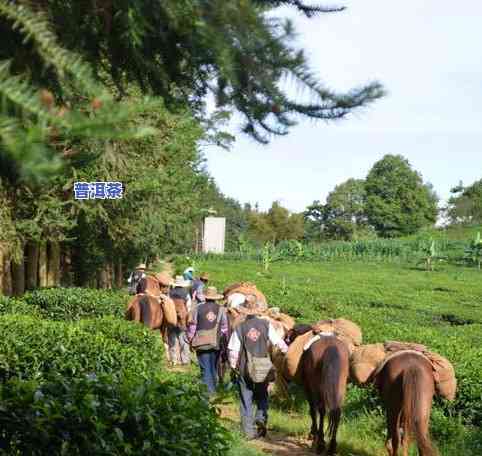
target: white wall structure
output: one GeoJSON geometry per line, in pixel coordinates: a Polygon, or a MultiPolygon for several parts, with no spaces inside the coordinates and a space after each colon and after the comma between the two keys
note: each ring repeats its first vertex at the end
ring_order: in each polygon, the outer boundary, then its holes
{"type": "Polygon", "coordinates": [[[224,253],[226,219],[223,217],[207,217],[204,222],[203,239],[203,252],[206,253],[210,252],[215,253],[224,253]]]}

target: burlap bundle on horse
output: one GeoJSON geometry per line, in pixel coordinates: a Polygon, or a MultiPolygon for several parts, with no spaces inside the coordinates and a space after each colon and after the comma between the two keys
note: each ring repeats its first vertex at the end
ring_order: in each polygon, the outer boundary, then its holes
{"type": "Polygon", "coordinates": [[[381,343],[374,344],[362,345],[355,348],[350,360],[350,376],[357,384],[363,384],[367,382],[380,364],[385,359],[386,355],[385,346],[381,343]]]}
{"type": "Polygon", "coordinates": [[[280,351],[277,347],[271,347],[271,356],[272,362],[275,368],[275,383],[276,389],[279,395],[286,398],[288,397],[288,384],[284,374],[283,376],[283,371],[285,364],[285,354],[280,351]]]}
{"type": "Polygon", "coordinates": [[[258,290],[255,284],[248,282],[239,282],[228,286],[224,289],[223,293],[225,298],[234,293],[240,293],[246,295],[251,294],[255,295],[260,302],[267,306],[267,300],[265,296],[262,292],[258,290]]]}
{"type": "Polygon", "coordinates": [[[291,329],[295,326],[295,319],[290,316],[286,314],[281,312],[276,308],[270,308],[264,315],[272,321],[278,322],[284,327],[285,333],[291,329]]]}
{"type": "Polygon", "coordinates": [[[177,325],[177,314],[175,304],[170,298],[164,295],[160,297],[160,304],[164,313],[165,320],[168,324],[173,325],[177,325]]]}
{"type": "Polygon", "coordinates": [[[299,380],[299,367],[300,361],[304,351],[304,347],[315,335],[312,331],[308,331],[307,333],[300,335],[289,345],[288,350],[285,357],[285,361],[280,372],[289,380],[299,380]]]}
{"type": "Polygon", "coordinates": [[[331,319],[323,320],[313,325],[314,332],[333,332],[337,338],[345,342],[348,348],[351,355],[356,347],[362,345],[362,332],[360,327],[352,321],[341,318],[337,319],[331,319]]]}
{"type": "Polygon", "coordinates": [[[360,345],[362,340],[362,333],[360,328],[354,323],[345,319],[331,319],[320,321],[312,326],[313,330],[299,336],[295,338],[293,342],[289,346],[282,371],[285,377],[289,379],[299,380],[299,364],[305,348],[309,346],[312,339],[316,338],[318,333],[332,334],[347,345],[351,354],[356,345],[360,345]]]}
{"type": "Polygon", "coordinates": [[[358,347],[354,352],[351,358],[351,363],[350,370],[352,378],[359,384],[363,384],[370,380],[380,372],[388,360],[401,353],[406,352],[418,353],[426,358],[432,365],[434,380],[437,394],[448,400],[452,400],[455,398],[457,383],[453,366],[447,359],[434,352],[429,351],[427,347],[421,344],[400,342],[396,341],[388,341],[383,344],[374,344],[358,347]]]}

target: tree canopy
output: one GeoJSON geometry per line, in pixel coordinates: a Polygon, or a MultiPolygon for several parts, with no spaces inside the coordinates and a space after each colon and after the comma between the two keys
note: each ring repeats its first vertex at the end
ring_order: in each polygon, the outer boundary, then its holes
{"type": "Polygon", "coordinates": [[[465,188],[462,183],[458,187],[453,188],[451,192],[453,196],[449,199],[448,212],[448,217],[452,223],[473,224],[482,224],[482,179],[465,188]]]}
{"type": "MultiPolygon", "coordinates": [[[[134,2],[81,2],[73,0],[42,0],[35,3],[36,12],[43,12],[50,22],[58,39],[68,50],[77,52],[91,64],[97,79],[114,86],[119,97],[124,95],[133,81],[146,93],[161,96],[170,110],[188,104],[199,117],[205,118],[205,102],[208,94],[213,94],[219,109],[235,109],[243,118],[242,130],[259,141],[266,142],[270,136],[286,134],[299,115],[319,119],[334,119],[343,117],[353,109],[364,105],[384,95],[379,83],[374,82],[345,93],[337,93],[325,87],[310,69],[303,51],[292,46],[295,31],[290,21],[274,16],[273,10],[282,5],[292,6],[310,17],[319,13],[336,11],[338,9],[307,5],[300,1],[221,0],[138,0],[134,2]],[[310,100],[302,102],[289,96],[283,83],[287,76],[310,92],[310,100]]],[[[12,22],[18,21],[18,14],[13,10],[15,4],[24,2],[6,2],[0,24],[0,30],[8,43],[8,54],[2,58],[11,58],[16,72],[32,71],[38,84],[57,89],[64,86],[54,71],[44,71],[38,47],[22,45],[22,33],[12,28],[12,22]]]]}
{"type": "Polygon", "coordinates": [[[420,228],[433,225],[436,221],[438,211],[437,207],[438,199],[431,186],[423,182],[422,177],[417,171],[413,170],[407,159],[399,155],[387,155],[374,164],[367,177],[365,186],[366,192],[366,213],[368,221],[376,230],[378,234],[384,237],[393,237],[415,233],[420,228]]]}

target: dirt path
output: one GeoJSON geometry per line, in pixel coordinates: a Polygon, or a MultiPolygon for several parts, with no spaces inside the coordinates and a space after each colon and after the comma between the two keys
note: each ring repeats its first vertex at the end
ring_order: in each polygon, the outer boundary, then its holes
{"type": "MultiPolygon", "coordinates": [[[[314,453],[310,449],[311,442],[307,440],[288,436],[282,433],[269,430],[267,438],[257,439],[249,442],[249,445],[264,453],[282,456],[298,456],[313,455],[314,453]]],[[[234,404],[232,404],[219,406],[221,420],[229,423],[230,427],[239,427],[239,412],[234,404]]]]}

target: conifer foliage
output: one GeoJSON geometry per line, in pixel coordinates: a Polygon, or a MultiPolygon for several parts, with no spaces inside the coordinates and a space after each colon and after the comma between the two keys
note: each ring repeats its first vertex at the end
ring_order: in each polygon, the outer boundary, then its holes
{"type": "Polygon", "coordinates": [[[189,104],[199,116],[203,115],[206,96],[214,93],[218,107],[239,112],[243,120],[242,130],[260,142],[267,142],[271,136],[286,134],[299,116],[327,120],[339,118],[381,96],[384,92],[378,83],[373,83],[341,95],[324,87],[309,68],[303,51],[293,47],[294,29],[290,21],[275,17],[272,13],[277,7],[284,5],[293,7],[309,17],[325,12],[333,12],[341,9],[309,4],[300,0],[276,1],[246,0],[156,0],[79,2],[74,0],[42,0],[39,7],[49,15],[55,31],[67,48],[79,52],[94,65],[99,77],[112,79],[120,93],[124,93],[128,84],[134,81],[145,91],[161,96],[170,107],[189,104]],[[293,80],[310,93],[310,101],[301,101],[288,96],[282,82],[287,78],[293,80]]]}

